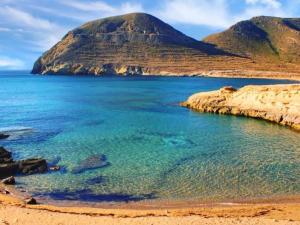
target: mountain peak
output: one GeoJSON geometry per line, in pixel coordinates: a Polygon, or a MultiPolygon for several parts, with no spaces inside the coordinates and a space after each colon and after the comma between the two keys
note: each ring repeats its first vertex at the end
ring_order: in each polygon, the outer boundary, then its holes
{"type": "Polygon", "coordinates": [[[149,68],[156,68],[160,65],[167,67],[172,64],[180,62],[183,66],[188,63],[187,59],[192,57],[197,58],[206,55],[232,55],[209,44],[198,41],[185,35],[159,19],[151,15],[144,13],[133,13],[125,15],[110,17],[89,22],[71,31],[58,43],[37,60],[32,71],[34,73],[96,74],[116,74],[123,73],[135,74],[148,73],[149,68]]]}
{"type": "Polygon", "coordinates": [[[267,16],[258,16],[251,19],[239,22],[223,32],[211,35],[204,39],[205,42],[212,44],[224,50],[255,59],[266,60],[272,62],[280,61],[291,62],[300,61],[300,58],[298,53],[300,49],[300,19],[294,18],[283,18],[267,16]]]}

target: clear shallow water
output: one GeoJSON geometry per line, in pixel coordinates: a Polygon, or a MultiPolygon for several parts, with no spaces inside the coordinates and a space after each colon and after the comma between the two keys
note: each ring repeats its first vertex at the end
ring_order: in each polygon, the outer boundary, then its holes
{"type": "Polygon", "coordinates": [[[172,200],[196,200],[220,201],[288,195],[300,193],[300,149],[299,134],[285,127],[259,120],[239,117],[196,113],[178,106],[178,102],[182,101],[195,92],[213,90],[228,85],[239,87],[249,84],[262,84],[291,83],[286,81],[251,79],[144,77],[100,77],[32,76],[25,72],[0,72],[0,129],[11,129],[15,131],[10,139],[0,143],[13,151],[15,158],[22,158],[40,156],[52,161],[56,161],[63,169],[59,172],[55,172],[18,178],[18,188],[24,188],[38,197],[44,197],[56,200],[74,200],[94,202],[153,199],[172,200]],[[104,154],[110,164],[105,167],[75,174],[71,171],[88,157],[104,154]]]}

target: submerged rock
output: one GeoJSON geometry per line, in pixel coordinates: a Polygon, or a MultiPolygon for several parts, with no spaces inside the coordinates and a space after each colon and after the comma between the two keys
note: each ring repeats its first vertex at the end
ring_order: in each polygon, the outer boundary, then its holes
{"type": "Polygon", "coordinates": [[[0,133],[0,140],[3,139],[5,139],[9,137],[10,135],[2,133],[0,133]]]}
{"type": "Polygon", "coordinates": [[[29,127],[15,126],[11,126],[13,127],[1,127],[0,130],[0,140],[3,139],[9,138],[10,140],[19,139],[19,138],[32,133],[33,131],[33,129],[29,127]]]}
{"type": "Polygon", "coordinates": [[[86,181],[86,183],[90,185],[101,184],[105,183],[106,179],[106,178],[102,176],[98,176],[98,177],[91,178],[86,181]]]}
{"type": "Polygon", "coordinates": [[[84,172],[88,170],[96,169],[104,167],[110,165],[109,162],[106,161],[107,159],[105,155],[101,154],[99,155],[94,155],[90,156],[84,160],[79,163],[79,165],[74,168],[73,167],[72,173],[76,174],[84,172]]]}

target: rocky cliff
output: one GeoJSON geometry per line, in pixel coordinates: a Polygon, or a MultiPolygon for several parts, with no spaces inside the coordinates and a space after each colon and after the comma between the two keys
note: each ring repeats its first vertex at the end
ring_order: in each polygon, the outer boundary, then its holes
{"type": "MultiPolygon", "coordinates": [[[[218,38],[211,36],[203,42],[188,37],[162,21],[150,15],[142,13],[134,13],[121,16],[112,17],[89,22],[67,33],[63,39],[38,59],[34,65],[32,73],[37,74],[90,74],[97,75],[108,74],[131,75],[195,75],[218,76],[274,77],[294,79],[300,79],[299,64],[291,62],[271,61],[266,61],[262,63],[258,60],[254,60],[248,52],[254,44],[242,51],[237,51],[235,44],[226,46],[214,40],[221,40],[225,43],[234,37],[228,35],[228,40],[219,34],[218,38]]],[[[262,53],[270,52],[276,58],[279,51],[268,39],[268,35],[251,23],[233,28],[238,33],[243,33],[253,38],[254,42],[262,43],[263,48],[259,47],[262,53]]],[[[288,27],[293,38],[297,36],[298,23],[290,19],[288,27]]],[[[290,54],[295,55],[299,54],[297,50],[291,47],[290,54]]],[[[247,37],[244,42],[251,40],[247,37]]],[[[238,35],[237,40],[242,39],[238,35]]],[[[296,38],[294,42],[298,43],[296,38]]]]}
{"type": "Polygon", "coordinates": [[[181,103],[181,105],[201,112],[207,112],[223,114],[228,114],[252,117],[263,119],[292,127],[293,128],[300,131],[300,85],[268,85],[264,86],[246,86],[238,90],[231,87],[225,87],[219,90],[215,91],[199,93],[193,95],[185,102],[181,103]]]}

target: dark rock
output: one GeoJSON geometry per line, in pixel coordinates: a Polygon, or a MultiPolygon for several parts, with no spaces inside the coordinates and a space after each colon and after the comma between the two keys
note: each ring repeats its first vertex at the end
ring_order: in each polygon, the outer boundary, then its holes
{"type": "Polygon", "coordinates": [[[11,194],[9,193],[11,192],[6,189],[2,190],[1,192],[6,195],[11,194]]]}
{"type": "Polygon", "coordinates": [[[12,176],[9,177],[4,179],[1,181],[1,182],[6,185],[14,185],[15,183],[15,178],[12,176]]]}
{"type": "Polygon", "coordinates": [[[37,203],[36,199],[35,199],[31,197],[30,198],[26,198],[25,201],[26,204],[32,205],[36,205],[37,203]]]}
{"type": "Polygon", "coordinates": [[[6,178],[17,174],[23,174],[27,175],[37,173],[42,173],[47,171],[47,163],[45,159],[35,158],[18,161],[13,160],[11,152],[7,151],[4,147],[0,147],[0,179],[6,178]]]}
{"type": "Polygon", "coordinates": [[[6,163],[11,162],[13,161],[11,152],[7,151],[4,147],[0,147],[0,163],[6,163]]]}
{"type": "Polygon", "coordinates": [[[18,162],[19,168],[19,173],[28,175],[38,173],[43,173],[47,171],[48,167],[47,168],[47,163],[45,159],[37,158],[31,158],[33,159],[29,159],[23,160],[18,162]]]}
{"type": "Polygon", "coordinates": [[[87,170],[97,169],[100,168],[110,165],[106,160],[107,160],[105,155],[99,154],[101,155],[94,155],[90,156],[86,159],[80,162],[78,166],[74,168],[73,167],[72,173],[76,174],[84,172],[87,170]]]}
{"type": "Polygon", "coordinates": [[[0,133],[0,140],[3,139],[5,139],[9,137],[11,135],[0,133]]]}
{"type": "Polygon", "coordinates": [[[10,176],[12,176],[18,173],[19,169],[19,167],[18,163],[14,162],[9,162],[11,163],[1,163],[0,166],[0,179],[6,178],[10,176]]]}

